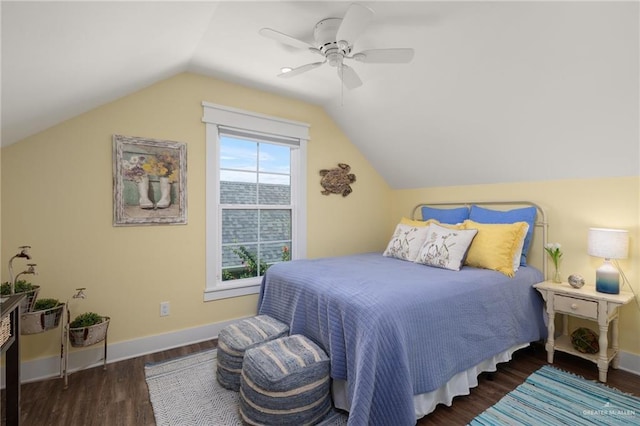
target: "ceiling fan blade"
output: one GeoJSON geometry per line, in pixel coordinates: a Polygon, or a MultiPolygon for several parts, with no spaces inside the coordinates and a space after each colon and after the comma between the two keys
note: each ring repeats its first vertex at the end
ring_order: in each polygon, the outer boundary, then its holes
{"type": "Polygon", "coordinates": [[[361,80],[357,74],[354,69],[346,65],[343,64],[337,68],[338,74],[344,85],[348,89],[355,89],[363,84],[361,80]]]}
{"type": "Polygon", "coordinates": [[[351,46],[367,26],[373,17],[374,11],[364,6],[354,3],[348,9],[341,23],[336,35],[336,41],[347,41],[351,46]]]}
{"type": "Polygon", "coordinates": [[[321,62],[311,63],[292,69],[291,71],[285,72],[278,74],[278,77],[285,78],[290,78],[303,73],[309,71],[318,67],[325,63],[326,61],[321,62]]]}
{"type": "Polygon", "coordinates": [[[284,44],[294,47],[302,49],[310,49],[317,50],[315,47],[308,43],[297,39],[288,35],[272,29],[268,28],[263,28],[259,30],[259,34],[263,36],[277,41],[284,44]]]}
{"type": "Polygon", "coordinates": [[[350,59],[354,59],[360,62],[369,63],[410,63],[414,56],[414,49],[410,48],[389,48],[387,49],[375,49],[363,51],[353,55],[350,59]]]}

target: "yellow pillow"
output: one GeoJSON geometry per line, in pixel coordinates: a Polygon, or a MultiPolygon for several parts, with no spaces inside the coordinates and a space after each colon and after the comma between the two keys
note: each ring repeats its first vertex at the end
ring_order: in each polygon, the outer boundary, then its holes
{"type": "Polygon", "coordinates": [[[418,220],[413,220],[406,217],[402,217],[400,224],[402,224],[417,227],[423,227],[428,226],[432,223],[436,223],[438,222],[432,219],[426,221],[418,220]]]}
{"type": "Polygon", "coordinates": [[[464,225],[465,229],[477,229],[478,232],[471,245],[465,263],[466,265],[498,271],[510,277],[514,277],[513,261],[515,253],[519,249],[519,244],[523,239],[528,227],[527,222],[518,222],[511,224],[488,224],[480,223],[470,220],[465,220],[464,225]]]}
{"type": "Polygon", "coordinates": [[[465,223],[451,224],[440,223],[434,220],[434,223],[438,224],[439,226],[454,230],[463,230],[468,228],[465,228],[465,223]]]}

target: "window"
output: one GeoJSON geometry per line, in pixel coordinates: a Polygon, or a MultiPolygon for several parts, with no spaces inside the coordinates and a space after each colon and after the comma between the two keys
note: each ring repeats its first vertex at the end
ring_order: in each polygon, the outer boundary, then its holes
{"type": "Polygon", "coordinates": [[[289,260],[292,240],[291,168],[290,168],[292,147],[262,142],[253,138],[247,139],[230,136],[221,131],[219,135],[219,214],[221,218],[221,276],[223,281],[260,277],[272,263],[284,260],[289,260]]]}
{"type": "Polygon", "coordinates": [[[306,246],[306,143],[308,139],[308,125],[203,102],[207,132],[206,209],[207,219],[206,256],[207,280],[204,300],[212,300],[249,294],[258,292],[264,271],[272,264],[285,260],[304,257],[306,246]]]}

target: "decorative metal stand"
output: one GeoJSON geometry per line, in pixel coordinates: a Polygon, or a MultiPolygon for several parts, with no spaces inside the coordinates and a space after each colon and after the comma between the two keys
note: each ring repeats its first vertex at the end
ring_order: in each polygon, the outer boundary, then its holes
{"type": "MultiPolygon", "coordinates": [[[[15,327],[18,333],[24,335],[40,333],[56,328],[62,322],[60,341],[60,373],[59,377],[64,378],[64,389],[68,388],[68,363],[69,347],[85,347],[104,342],[103,365],[103,370],[106,370],[107,352],[107,334],[110,318],[101,316],[102,322],[89,327],[75,328],[70,328],[70,321],[69,300],[52,308],[38,311],[33,310],[40,287],[35,285],[20,294],[15,294],[16,284],[20,276],[26,274],[37,275],[34,263],[27,263],[27,269],[14,276],[13,261],[18,258],[22,258],[28,261],[32,259],[29,252],[30,246],[19,246],[19,252],[10,259],[9,264],[10,288],[9,295],[2,297],[2,301],[19,300],[21,305],[15,314],[20,316],[11,323],[8,318],[0,320],[0,342],[3,346],[12,336],[10,327],[15,327]],[[21,324],[17,328],[11,324],[21,324]]],[[[72,299],[86,299],[84,292],[85,288],[78,288],[72,299]]]]}
{"type": "MultiPolygon", "coordinates": [[[[84,347],[93,345],[102,342],[104,346],[103,359],[103,370],[106,371],[107,353],[107,334],[110,317],[103,317],[103,322],[89,327],[75,328],[70,327],[70,320],[69,301],[67,301],[64,314],[65,318],[61,341],[61,362],[60,367],[61,375],[64,379],[64,389],[68,389],[68,364],[69,346],[76,347],[84,347]]],[[[87,297],[84,293],[85,288],[78,288],[73,296],[74,299],[83,299],[87,297]]]]}

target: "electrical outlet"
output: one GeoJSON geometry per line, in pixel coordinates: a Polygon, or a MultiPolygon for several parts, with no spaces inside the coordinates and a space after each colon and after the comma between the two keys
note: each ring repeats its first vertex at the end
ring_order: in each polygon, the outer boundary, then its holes
{"type": "Polygon", "coordinates": [[[167,302],[161,302],[160,305],[160,316],[168,316],[170,313],[170,304],[167,300],[167,302]]]}

